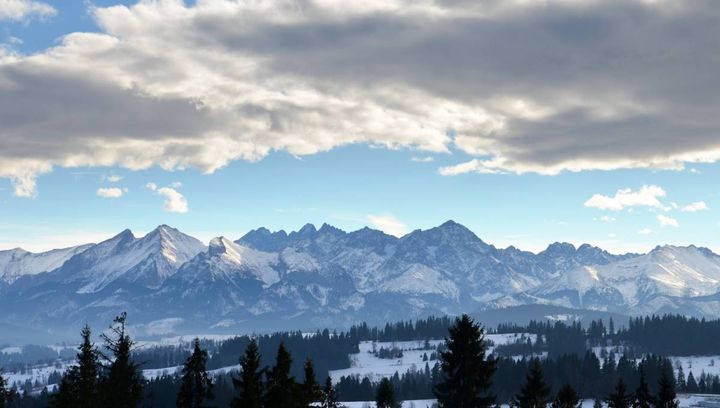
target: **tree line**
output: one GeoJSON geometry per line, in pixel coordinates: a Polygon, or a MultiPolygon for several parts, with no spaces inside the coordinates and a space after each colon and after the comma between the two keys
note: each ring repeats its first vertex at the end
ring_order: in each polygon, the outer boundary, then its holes
{"type": "MultiPolygon", "coordinates": [[[[570,346],[588,334],[577,324],[536,324],[529,328],[541,334],[538,338],[547,338],[547,343],[565,344],[569,353],[561,354],[559,350],[545,359],[526,358],[520,359],[490,357],[486,355],[488,344],[484,330],[466,315],[449,325],[445,344],[440,350],[438,361],[428,361],[423,369],[385,379],[378,384],[354,377],[342,378],[336,386],[327,378],[323,387],[317,383],[315,366],[311,358],[305,358],[304,364],[292,366],[293,358],[282,340],[297,335],[248,337],[222,344],[228,349],[211,357],[196,339],[179,376],[165,376],[145,382],[133,353],[133,343],[125,328],[126,314],[116,318],[108,334],[102,334],[103,348],[99,349],[91,341],[90,327],[84,327],[75,365],[62,376],[56,392],[25,398],[15,395],[4,380],[0,380],[0,406],[39,406],[76,407],[106,406],[111,407],[164,406],[192,407],[209,406],[275,407],[336,406],[338,400],[367,400],[380,397],[384,400],[416,399],[436,397],[442,406],[485,406],[487,401],[513,402],[522,407],[530,390],[540,390],[543,398],[556,399],[573,395],[584,398],[606,399],[608,407],[617,407],[609,399],[612,395],[635,401],[639,392],[647,389],[648,401],[669,401],[662,395],[674,395],[676,389],[711,392],[720,382],[716,377],[704,375],[698,379],[679,373],[676,385],[671,362],[665,358],[649,355],[638,362],[623,355],[617,363],[614,356],[605,357],[603,362],[592,352],[581,353],[570,346]],[[227,359],[230,350],[236,351],[242,345],[241,374],[227,378],[212,375],[208,370],[213,357],[221,354],[223,367],[237,363],[237,357],[232,361],[227,359]],[[478,405],[453,405],[454,401],[471,401],[478,405]],[[268,360],[262,353],[274,355],[274,360],[268,360]],[[273,345],[277,351],[261,351],[273,345]]],[[[417,325],[402,324],[387,326],[379,331],[365,330],[332,335],[327,331],[316,334],[318,344],[330,345],[335,337],[348,350],[344,357],[358,349],[355,340],[369,336],[403,338],[417,325]]],[[[614,336],[619,339],[646,325],[619,330],[600,330],[603,336],[614,336]]],[[[436,320],[437,325],[445,324],[445,320],[436,320]]]]}

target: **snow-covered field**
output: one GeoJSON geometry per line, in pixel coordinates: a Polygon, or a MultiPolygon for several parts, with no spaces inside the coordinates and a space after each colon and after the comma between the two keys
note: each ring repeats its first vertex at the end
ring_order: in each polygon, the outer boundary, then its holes
{"type": "MultiPolygon", "coordinates": [[[[425,353],[429,358],[438,345],[442,344],[445,340],[429,340],[431,350],[423,350],[425,341],[417,341],[389,342],[373,342],[369,341],[361,342],[359,346],[360,353],[350,355],[351,368],[330,371],[330,375],[334,382],[339,381],[341,377],[355,376],[362,377],[368,377],[371,381],[375,382],[385,377],[391,377],[397,372],[400,376],[410,371],[423,370],[426,364],[431,368],[437,362],[430,360],[424,363],[423,358],[425,353]],[[392,359],[383,359],[375,356],[372,350],[378,350],[382,348],[390,349],[395,348],[403,350],[403,357],[392,359]]],[[[518,339],[530,337],[534,343],[536,336],[531,334],[515,333],[513,334],[495,334],[487,335],[487,339],[492,341],[496,346],[515,342],[518,339]]],[[[488,352],[493,352],[491,347],[488,352]]]]}
{"type": "MultiPolygon", "coordinates": [[[[720,375],[720,355],[713,355],[709,356],[667,356],[673,362],[673,367],[676,371],[681,364],[686,377],[691,371],[696,379],[703,373],[714,375],[720,375]]],[[[611,350],[615,356],[616,364],[623,355],[622,347],[593,347],[593,352],[598,356],[602,364],[603,355],[610,355],[611,350]]],[[[642,359],[636,359],[637,363],[642,359]]]]}
{"type": "MultiPolygon", "coordinates": [[[[706,408],[715,408],[720,407],[720,396],[714,395],[691,394],[679,395],[679,408],[701,407],[706,408]]],[[[413,400],[411,401],[404,401],[402,407],[405,408],[431,408],[436,401],[434,400],[413,400]]],[[[375,408],[375,402],[361,402],[343,402],[342,404],[347,408],[375,408]]],[[[590,398],[582,401],[581,408],[592,408],[594,403],[590,398]]],[[[508,408],[508,404],[502,404],[501,408],[508,408]]]]}
{"type": "MultiPolygon", "coordinates": [[[[435,400],[413,400],[411,401],[404,401],[402,407],[405,408],[431,408],[435,404],[435,400]]],[[[357,402],[342,402],[342,405],[347,408],[375,408],[376,406],[375,402],[366,402],[361,401],[357,402]]]]}

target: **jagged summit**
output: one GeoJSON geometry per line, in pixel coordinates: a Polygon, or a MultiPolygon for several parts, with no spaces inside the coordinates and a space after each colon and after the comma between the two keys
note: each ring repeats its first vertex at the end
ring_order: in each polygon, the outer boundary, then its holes
{"type": "Polygon", "coordinates": [[[207,245],[169,225],[161,225],[139,238],[128,229],[100,243],[37,254],[21,250],[0,251],[0,309],[19,311],[11,318],[53,328],[57,325],[81,322],[94,316],[113,315],[119,309],[131,312],[139,324],[176,319],[211,326],[219,322],[278,321],[301,318],[308,326],[321,321],[323,326],[373,319],[400,320],[422,315],[461,313],[487,307],[537,303],[629,313],[675,312],[720,317],[720,257],[707,248],[664,245],[644,255],[614,255],[596,246],[555,242],[537,254],[510,246],[503,249],[483,242],[474,232],[452,219],[436,227],[411,232],[400,239],[368,226],[348,233],[325,222],[319,229],[310,223],[293,232],[273,231],[263,227],[250,231],[235,242],[226,237],[213,238],[207,245]]]}

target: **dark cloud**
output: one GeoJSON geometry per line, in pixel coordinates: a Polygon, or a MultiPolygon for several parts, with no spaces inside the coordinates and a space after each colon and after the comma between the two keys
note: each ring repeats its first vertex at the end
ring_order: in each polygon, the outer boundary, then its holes
{"type": "Polygon", "coordinates": [[[357,3],[307,0],[259,4],[214,1],[187,7],[180,2],[159,2],[95,10],[106,35],[71,35],[59,46],[35,57],[0,56],[0,155],[10,163],[0,167],[0,176],[30,179],[51,165],[120,165],[137,168],[158,164],[165,167],[196,166],[209,172],[235,159],[258,159],[273,150],[287,150],[294,154],[310,154],[352,142],[446,152],[453,145],[481,159],[443,174],[456,174],[463,171],[556,173],[564,170],[609,169],[631,167],[679,167],[688,162],[720,159],[719,77],[720,63],[720,9],[710,0],[689,2],[628,0],[622,1],[452,1],[357,3]]]}

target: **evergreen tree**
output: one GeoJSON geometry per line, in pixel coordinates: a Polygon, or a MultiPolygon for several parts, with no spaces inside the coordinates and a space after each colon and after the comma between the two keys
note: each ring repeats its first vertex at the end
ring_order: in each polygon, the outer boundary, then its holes
{"type": "Polygon", "coordinates": [[[246,348],[245,353],[240,360],[241,371],[240,378],[233,378],[233,384],[238,393],[233,399],[231,403],[231,407],[236,408],[262,408],[262,395],[263,391],[262,378],[263,371],[260,368],[260,356],[257,341],[253,338],[246,348]]]}
{"type": "Polygon", "coordinates": [[[138,366],[132,359],[131,354],[134,343],[127,333],[126,326],[127,313],[123,313],[114,319],[114,324],[110,326],[113,337],[107,334],[102,335],[107,350],[111,353],[113,357],[105,357],[110,366],[106,368],[107,374],[100,383],[102,406],[106,408],[134,408],[140,403],[142,396],[143,379],[138,366]]]}
{"type": "Polygon", "coordinates": [[[603,408],[603,405],[601,399],[597,398],[594,400],[593,407],[594,408],[603,408]]]}
{"type": "Polygon", "coordinates": [[[654,404],[654,398],[650,393],[648,384],[645,377],[645,373],[643,368],[641,366],[640,371],[639,384],[635,392],[634,396],[634,400],[632,403],[632,408],[651,408],[654,404]]]}
{"type": "Polygon", "coordinates": [[[677,389],[681,392],[685,391],[687,385],[686,383],[684,371],[682,365],[680,364],[677,369],[677,379],[676,383],[677,389]]]}
{"type": "Polygon", "coordinates": [[[330,376],[326,377],[325,385],[322,394],[321,408],[341,408],[337,395],[330,376]]]}
{"type": "Polygon", "coordinates": [[[396,399],[394,386],[388,378],[383,378],[380,382],[378,386],[375,398],[377,408],[401,408],[401,403],[396,399]]]}
{"type": "Polygon", "coordinates": [[[442,377],[435,390],[439,408],[488,408],[495,402],[495,396],[490,393],[491,381],[496,368],[496,360],[486,357],[486,351],[487,347],[484,336],[484,330],[467,315],[462,315],[449,330],[449,336],[446,340],[447,349],[440,354],[442,377]]]}
{"type": "Polygon", "coordinates": [[[177,396],[176,405],[179,408],[201,408],[204,401],[213,399],[213,382],[206,369],[208,357],[208,353],[200,347],[200,341],[196,338],[194,341],[193,353],[185,362],[182,372],[180,389],[177,396]]]}
{"type": "Polygon", "coordinates": [[[58,390],[51,398],[52,405],[56,408],[72,407],[75,408],[91,408],[99,406],[98,386],[99,382],[100,362],[100,353],[91,340],[91,328],[86,324],[81,331],[82,342],[78,348],[78,352],[76,356],[77,365],[70,368],[63,376],[58,386],[58,390]]]}
{"type": "Polygon", "coordinates": [[[685,391],[689,393],[697,393],[699,392],[699,388],[695,378],[692,372],[692,371],[688,373],[685,391]]]}
{"type": "Polygon", "coordinates": [[[81,332],[82,340],[77,357],[78,365],[76,368],[76,378],[75,389],[77,393],[77,408],[92,408],[98,406],[98,388],[100,365],[99,359],[101,355],[91,340],[91,328],[86,324],[81,332]]]}
{"type": "Polygon", "coordinates": [[[316,380],[315,369],[311,359],[307,359],[304,366],[304,382],[300,388],[301,397],[300,398],[302,407],[309,407],[312,403],[320,401],[322,398],[322,392],[316,380]]]}
{"type": "Polygon", "coordinates": [[[627,388],[622,378],[619,378],[615,386],[614,390],[611,394],[607,396],[605,400],[609,408],[630,408],[633,399],[632,395],[627,393],[627,388]]]}
{"type": "Polygon", "coordinates": [[[511,406],[519,408],[545,408],[550,400],[550,394],[551,390],[545,381],[539,359],[533,359],[528,373],[526,376],[526,382],[519,394],[515,396],[511,402],[511,406]]]}
{"type": "Polygon", "coordinates": [[[15,394],[12,390],[8,389],[7,381],[2,375],[2,370],[0,370],[0,408],[4,408],[8,407],[10,402],[14,399],[15,394]]]}
{"type": "Polygon", "coordinates": [[[63,375],[60,382],[56,393],[51,396],[50,401],[52,408],[72,408],[78,406],[77,389],[76,387],[77,383],[77,372],[76,367],[72,367],[63,375]]]}
{"type": "Polygon", "coordinates": [[[267,380],[267,388],[265,396],[265,408],[287,408],[293,406],[294,396],[297,395],[296,384],[294,377],[290,376],[290,372],[292,363],[292,358],[282,342],[281,342],[278,348],[275,366],[266,374],[267,380]]]}
{"type": "Polygon", "coordinates": [[[580,398],[575,390],[568,384],[565,384],[559,391],[555,399],[552,404],[552,408],[578,408],[580,404],[580,398]]]}
{"type": "Polygon", "coordinates": [[[655,408],[678,408],[679,404],[677,398],[674,378],[672,376],[672,369],[669,363],[665,363],[661,373],[661,375],[658,383],[659,387],[658,394],[656,398],[655,408]]]}

